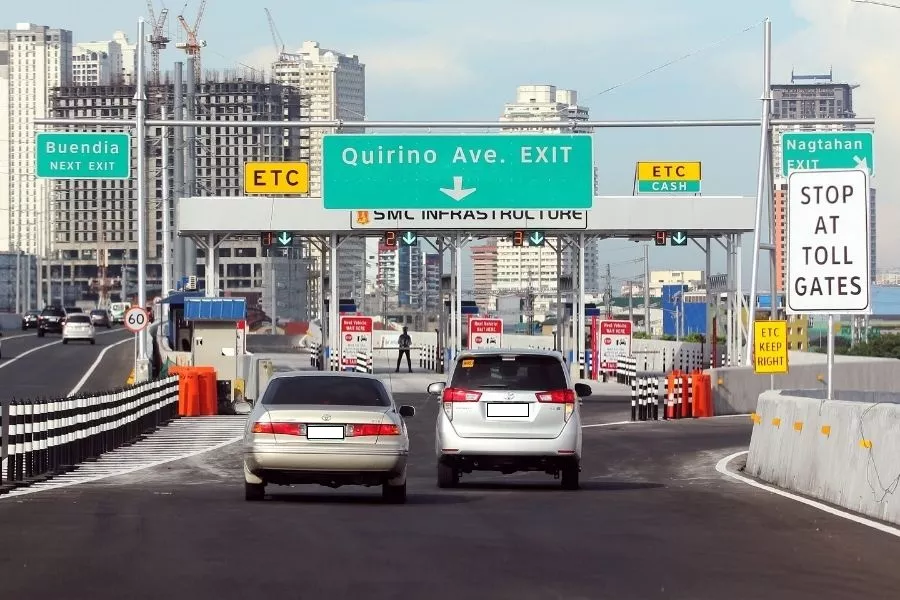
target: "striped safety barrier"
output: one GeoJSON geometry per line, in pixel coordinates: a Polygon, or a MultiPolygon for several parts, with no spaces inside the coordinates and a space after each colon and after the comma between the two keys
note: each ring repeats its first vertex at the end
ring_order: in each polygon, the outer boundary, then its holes
{"type": "Polygon", "coordinates": [[[374,373],[373,360],[373,355],[366,353],[357,353],[356,360],[355,371],[361,373],[367,373],[371,374],[374,373]]]}
{"type": "Polygon", "coordinates": [[[82,463],[95,460],[105,453],[129,444],[178,417],[179,379],[177,375],[123,389],[96,394],[85,394],[61,399],[13,400],[3,406],[4,417],[0,421],[7,430],[0,432],[0,440],[7,440],[5,448],[0,448],[0,456],[5,456],[0,471],[0,494],[16,488],[30,485],[76,469],[82,463]]]}
{"type": "Polygon", "coordinates": [[[691,372],[674,371],[667,376],[665,419],[671,419],[712,417],[714,413],[711,390],[711,377],[697,369],[691,372]]]}
{"type": "Polygon", "coordinates": [[[661,374],[638,373],[631,381],[631,421],[659,420],[661,413],[665,419],[665,410],[660,409],[663,402],[663,387],[661,374]]]}

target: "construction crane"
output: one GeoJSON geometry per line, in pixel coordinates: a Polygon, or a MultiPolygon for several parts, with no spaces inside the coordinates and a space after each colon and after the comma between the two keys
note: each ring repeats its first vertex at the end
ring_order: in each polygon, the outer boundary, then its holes
{"type": "Polygon", "coordinates": [[[206,0],[201,0],[196,19],[193,27],[189,26],[183,15],[179,15],[178,19],[187,36],[186,42],[176,44],[177,48],[185,50],[187,57],[194,57],[194,80],[200,82],[201,68],[200,49],[206,46],[206,42],[197,38],[199,28],[206,4],[206,0]]]}
{"type": "Polygon", "coordinates": [[[285,52],[285,45],[278,31],[274,20],[268,8],[264,8],[265,11],[273,41],[276,49],[276,60],[279,62],[296,62],[297,60],[302,58],[302,55],[285,52]]]}
{"type": "Polygon", "coordinates": [[[163,7],[157,19],[153,5],[153,0],[147,0],[147,4],[152,30],[152,32],[148,40],[151,46],[151,85],[158,85],[160,81],[160,57],[161,51],[167,47],[167,43],[171,41],[165,34],[165,29],[168,13],[168,9],[163,7]]]}

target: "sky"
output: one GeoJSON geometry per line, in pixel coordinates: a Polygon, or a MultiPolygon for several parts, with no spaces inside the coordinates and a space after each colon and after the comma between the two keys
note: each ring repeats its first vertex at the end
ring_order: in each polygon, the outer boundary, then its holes
{"type": "MultiPolygon", "coordinates": [[[[900,172],[888,168],[900,158],[900,112],[894,106],[900,95],[900,9],[842,0],[568,0],[561,11],[545,0],[333,0],[326,2],[266,0],[288,52],[307,40],[359,57],[366,64],[368,120],[496,120],[521,84],[549,84],[575,90],[595,120],[759,118],[762,87],[763,19],[772,19],[774,83],[789,83],[792,70],[800,74],[833,72],[835,80],[858,84],[853,102],[858,116],[876,118],[875,151],[879,268],[900,268],[900,237],[893,232],[900,219],[900,172]]],[[[704,195],[755,195],[759,141],[758,129],[707,129],[602,130],[594,135],[601,195],[631,194],[635,162],[643,160],[702,160],[704,195]]],[[[209,0],[200,27],[204,69],[264,68],[277,54],[263,6],[234,0],[209,0]]],[[[46,0],[6,7],[4,27],[26,21],[71,29],[77,41],[107,40],[117,28],[135,38],[138,18],[149,14],[144,1],[46,0]]],[[[601,262],[610,263],[617,283],[641,274],[632,261],[643,254],[640,246],[628,241],[602,241],[601,262]]],[[[703,253],[690,247],[651,248],[651,269],[703,269],[703,253]]],[[[179,42],[185,37],[175,17],[180,13],[193,25],[200,0],[170,3],[170,37],[179,42]]],[[[744,239],[744,280],[749,283],[753,235],[744,239]]],[[[162,57],[164,67],[184,57],[172,44],[162,57]]],[[[713,256],[713,273],[724,270],[724,250],[713,256]]],[[[769,286],[765,268],[760,285],[769,286]]],[[[153,0],[157,14],[163,4],[153,0]]]]}

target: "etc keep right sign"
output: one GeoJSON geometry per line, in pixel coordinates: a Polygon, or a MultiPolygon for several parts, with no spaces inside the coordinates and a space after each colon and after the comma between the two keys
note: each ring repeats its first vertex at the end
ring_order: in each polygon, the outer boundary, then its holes
{"type": "Polygon", "coordinates": [[[844,170],[794,171],[788,176],[786,233],[787,241],[787,313],[792,314],[867,314],[871,313],[870,196],[868,173],[861,169],[844,170]]]}

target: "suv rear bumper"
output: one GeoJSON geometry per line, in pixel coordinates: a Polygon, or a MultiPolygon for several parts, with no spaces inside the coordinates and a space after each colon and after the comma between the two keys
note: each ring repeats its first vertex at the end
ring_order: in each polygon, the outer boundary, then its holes
{"type": "Polygon", "coordinates": [[[446,458],[458,461],[462,457],[479,457],[482,462],[489,462],[484,457],[504,457],[511,459],[561,458],[570,461],[574,458],[580,461],[582,450],[582,435],[578,413],[571,417],[557,437],[553,438],[530,438],[464,437],[459,436],[446,416],[442,414],[438,418],[436,441],[436,453],[440,459],[446,458]]]}

